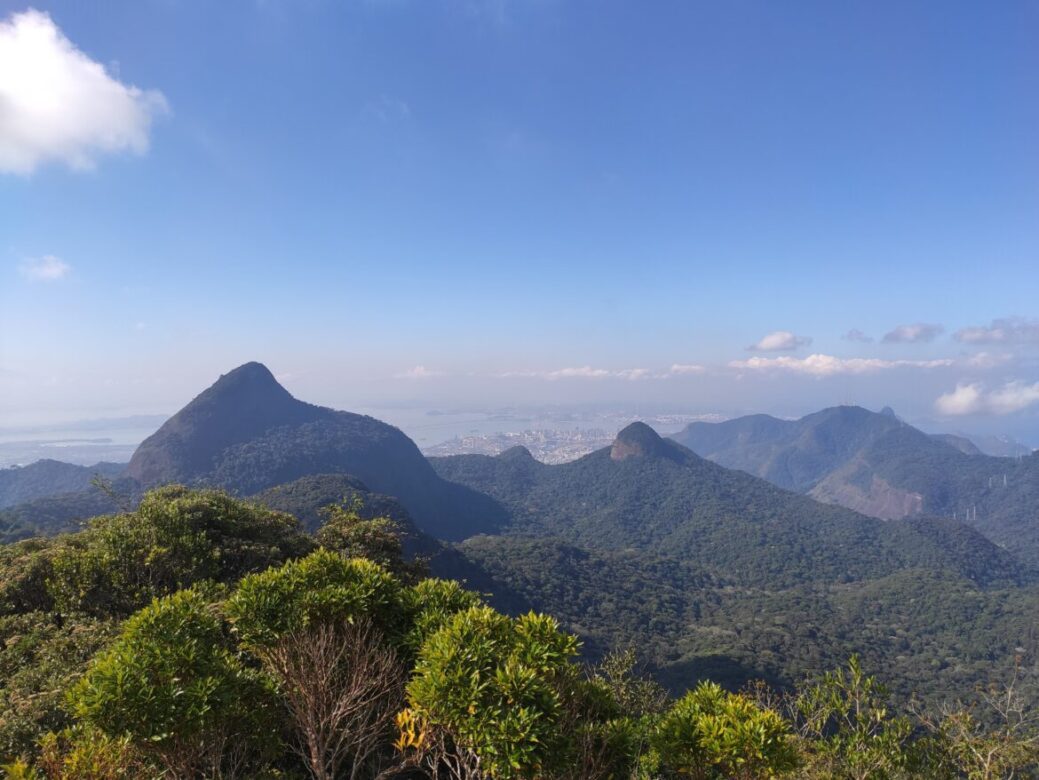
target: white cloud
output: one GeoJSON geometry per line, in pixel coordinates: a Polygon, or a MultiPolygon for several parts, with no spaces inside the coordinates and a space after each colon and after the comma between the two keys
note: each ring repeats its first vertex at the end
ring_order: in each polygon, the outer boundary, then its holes
{"type": "Polygon", "coordinates": [[[50,282],[58,281],[66,277],[71,271],[70,265],[54,255],[46,255],[36,258],[28,258],[20,263],[19,269],[23,277],[31,281],[50,282]]]}
{"type": "Polygon", "coordinates": [[[445,372],[429,369],[422,365],[417,365],[405,371],[395,374],[393,378],[414,379],[425,379],[443,376],[445,372]]]}
{"type": "Polygon", "coordinates": [[[983,351],[966,357],[962,361],[963,364],[971,368],[986,369],[990,369],[1005,365],[1014,360],[1014,355],[1007,353],[991,353],[983,351]]]}
{"type": "Polygon", "coordinates": [[[1009,414],[1023,409],[1039,402],[1039,382],[1030,385],[1022,382],[1014,381],[1006,384],[1001,388],[993,391],[987,396],[989,408],[996,414],[1009,414]]]}
{"type": "Polygon", "coordinates": [[[975,413],[983,407],[983,400],[981,386],[976,384],[958,384],[955,390],[941,395],[935,401],[935,408],[941,415],[962,415],[975,413]]]}
{"type": "Polygon", "coordinates": [[[152,118],[168,110],[166,100],[160,92],[124,84],[112,77],[101,64],[92,60],[67,39],[47,14],[30,9],[0,22],[0,172],[28,175],[46,161],[60,161],[75,169],[91,169],[98,154],[125,151],[141,154],[147,150],[152,118]]]}
{"type": "Polygon", "coordinates": [[[884,343],[914,343],[931,342],[945,329],[941,324],[918,323],[897,326],[882,338],[884,343]]]}
{"type": "Polygon", "coordinates": [[[670,368],[668,374],[678,376],[696,374],[700,374],[704,373],[706,369],[702,366],[697,364],[673,364],[670,368]]]}
{"type": "Polygon", "coordinates": [[[983,326],[963,328],[954,334],[954,338],[960,342],[972,344],[1039,344],[1039,320],[1029,320],[1022,317],[1012,317],[993,320],[989,326],[983,326]]]}
{"type": "Polygon", "coordinates": [[[847,332],[842,336],[842,339],[849,341],[864,343],[872,343],[874,339],[857,328],[853,328],[847,332]]]}
{"type": "Polygon", "coordinates": [[[1039,402],[1039,382],[1032,384],[1016,381],[1011,381],[998,388],[988,392],[981,383],[961,383],[952,391],[939,396],[935,402],[935,409],[943,415],[956,416],[974,414],[991,414],[1004,415],[1019,411],[1039,402]]]}
{"type": "Polygon", "coordinates": [[[951,366],[955,361],[948,359],[922,361],[906,360],[887,360],[872,358],[843,358],[822,354],[813,354],[803,358],[784,356],[772,358],[754,357],[744,360],[730,362],[728,367],[741,370],[764,371],[782,371],[821,377],[845,374],[865,374],[900,368],[920,368],[927,369],[951,366]]]}
{"type": "Polygon", "coordinates": [[[800,337],[789,331],[780,330],[768,334],[755,344],[747,347],[747,350],[754,351],[788,351],[793,350],[811,343],[812,339],[807,337],[800,337]]]}

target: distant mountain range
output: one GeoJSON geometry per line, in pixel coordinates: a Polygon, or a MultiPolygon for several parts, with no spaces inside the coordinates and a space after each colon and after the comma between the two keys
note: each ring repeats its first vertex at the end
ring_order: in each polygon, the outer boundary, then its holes
{"type": "Polygon", "coordinates": [[[126,464],[100,462],[92,466],[79,466],[45,458],[26,466],[0,469],[0,509],[56,495],[87,490],[95,477],[112,478],[122,473],[126,464]]]}
{"type": "Polygon", "coordinates": [[[808,580],[848,581],[885,576],[903,568],[927,566],[951,569],[975,581],[1019,581],[1020,565],[980,534],[962,525],[931,518],[910,522],[885,522],[801,496],[735,470],[720,467],[672,441],[663,439],[644,423],[634,423],[620,432],[612,445],[568,464],[548,465],[536,461],[524,448],[515,448],[497,457],[466,455],[430,459],[439,475],[496,499],[507,510],[505,533],[555,537],[585,548],[643,551],[676,556],[706,572],[753,586],[787,585],[808,580]]]}
{"type": "Polygon", "coordinates": [[[431,459],[439,475],[494,497],[508,512],[501,534],[476,536],[456,547],[462,559],[434,560],[435,571],[446,576],[466,576],[497,595],[496,605],[507,610],[531,608],[552,612],[585,638],[590,655],[626,643],[637,647],[665,683],[679,690],[705,675],[737,686],[754,676],[789,685],[803,675],[859,652],[872,668],[885,668],[901,697],[917,691],[937,697],[1012,673],[1015,652],[1033,662],[1039,649],[1033,618],[1039,601],[1035,572],[969,526],[949,519],[929,517],[884,521],[787,491],[750,475],[718,466],[639,423],[622,430],[612,445],[571,463],[551,466],[537,462],[520,447],[495,457],[468,455],[431,459]]]}
{"type": "Polygon", "coordinates": [[[671,438],[706,458],[726,467],[743,471],[824,502],[838,504],[872,516],[889,519],[927,515],[947,517],[969,523],[1031,565],[1039,565],[1039,453],[1014,459],[982,455],[958,437],[928,435],[898,419],[893,413],[875,413],[857,406],[832,407],[791,422],[760,414],[717,423],[693,423],[671,438]]]}
{"type": "Polygon", "coordinates": [[[636,644],[664,680],[677,689],[707,675],[738,684],[757,675],[783,683],[858,651],[887,670],[903,696],[929,679],[929,693],[957,691],[1008,672],[1004,661],[1015,654],[1035,661],[1039,645],[1033,617],[1037,603],[1039,457],[997,458],[975,453],[964,439],[928,436],[889,414],[842,406],[789,422],[761,415],[717,424],[694,423],[670,441],[640,422],[626,427],[609,445],[567,464],[546,465],[518,446],[496,456],[468,455],[426,459],[403,432],[373,418],[296,401],[260,363],[248,363],[221,377],[142,443],[124,471],[104,465],[107,488],[89,487],[93,470],[45,462],[0,474],[0,497],[32,499],[0,510],[0,528],[9,538],[71,529],[87,517],[132,506],[146,489],[169,482],[221,487],[291,513],[315,529],[327,504],[358,500],[366,516],[389,515],[403,528],[409,551],[431,557],[434,572],[465,579],[507,611],[547,610],[584,637],[589,655],[629,642],[636,644]]]}

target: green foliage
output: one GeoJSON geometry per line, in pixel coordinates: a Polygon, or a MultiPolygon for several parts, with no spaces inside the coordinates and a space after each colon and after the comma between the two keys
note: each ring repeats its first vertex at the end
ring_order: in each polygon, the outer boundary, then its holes
{"type": "Polygon", "coordinates": [[[58,549],[52,560],[53,571],[48,585],[59,612],[68,613],[80,611],[106,615],[127,615],[153,599],[206,580],[232,582],[249,572],[259,571],[313,549],[313,543],[299,532],[295,519],[213,490],[190,490],[181,486],[168,486],[147,493],[135,512],[95,518],[89,529],[58,549]]]}
{"type": "Polygon", "coordinates": [[[598,665],[591,670],[591,679],[605,687],[612,701],[616,703],[619,712],[636,717],[660,714],[666,709],[669,697],[666,691],[658,682],[647,676],[636,675],[635,671],[638,659],[633,646],[621,651],[614,651],[607,654],[598,665]]]}
{"type": "Polygon", "coordinates": [[[419,648],[455,614],[482,605],[478,595],[465,589],[456,581],[429,578],[422,580],[404,592],[404,601],[410,617],[411,626],[405,641],[406,646],[416,652],[419,648]]]}
{"type": "Polygon", "coordinates": [[[54,608],[53,599],[47,584],[53,573],[52,561],[65,540],[34,538],[0,547],[0,615],[10,615],[41,611],[46,613],[54,608]]]}
{"type": "Polygon", "coordinates": [[[916,770],[921,757],[911,739],[913,727],[908,718],[894,714],[890,708],[887,689],[873,677],[865,674],[857,657],[853,655],[846,668],[827,673],[817,682],[802,688],[793,703],[810,769],[817,776],[842,780],[887,780],[902,777],[916,770]]]}
{"type": "Polygon", "coordinates": [[[408,692],[409,705],[422,721],[445,730],[458,747],[475,752],[491,778],[539,777],[564,756],[567,736],[560,729],[563,710],[563,690],[576,670],[571,661],[577,650],[576,638],[559,632],[557,624],[550,617],[531,614],[512,620],[486,607],[475,607],[455,615],[424,644],[408,692]]]}
{"type": "Polygon", "coordinates": [[[3,780],[42,780],[41,774],[33,767],[22,759],[18,759],[10,763],[0,766],[0,769],[3,773],[3,780]]]}
{"type": "Polygon", "coordinates": [[[724,692],[717,684],[704,682],[677,701],[661,719],[651,735],[654,757],[665,774],[709,780],[772,778],[794,771],[798,764],[798,755],[788,723],[776,712],[759,707],[744,695],[724,692]]]}
{"type": "Polygon", "coordinates": [[[113,621],[80,616],[74,620],[58,621],[46,613],[33,612],[0,618],[0,758],[29,757],[35,754],[37,742],[44,733],[63,729],[70,721],[65,704],[65,692],[78,679],[90,657],[106,643],[117,629],[113,621]]]}
{"type": "Polygon", "coordinates": [[[242,579],[227,605],[227,611],[237,635],[246,647],[264,647],[272,645],[282,636],[321,623],[333,624],[367,618],[388,638],[397,639],[405,632],[402,585],[378,564],[359,558],[348,559],[330,550],[318,550],[308,556],[242,579]]]}
{"type": "Polygon", "coordinates": [[[219,770],[224,752],[246,743],[257,758],[264,756],[271,745],[272,694],[261,676],[244,666],[234,653],[218,609],[199,590],[189,589],[155,601],[129,619],[112,645],[93,660],[85,676],[70,690],[69,699],[74,715],[110,738],[126,737],[136,749],[176,771],[187,773],[219,770]]]}
{"type": "Polygon", "coordinates": [[[349,558],[365,558],[382,566],[397,576],[410,581],[419,579],[425,568],[422,564],[411,563],[404,560],[400,526],[394,521],[386,517],[363,519],[360,514],[361,502],[356,498],[350,505],[331,505],[324,510],[325,521],[314,536],[321,547],[338,552],[349,558]]]}
{"type": "Polygon", "coordinates": [[[92,727],[75,726],[56,733],[49,733],[41,741],[41,753],[39,764],[45,776],[51,778],[75,778],[79,780],[116,780],[137,778],[147,774],[147,769],[128,736],[111,737],[92,727]]]}
{"type": "MultiPolygon", "coordinates": [[[[840,665],[856,652],[869,669],[882,669],[896,701],[903,706],[915,695],[930,704],[963,697],[965,691],[1010,680],[1016,654],[1028,659],[1039,657],[1039,628],[1034,619],[1039,587],[988,590],[952,574],[910,568],[884,578],[851,584],[808,582],[786,588],[746,588],[730,579],[711,576],[687,560],[631,550],[585,550],[551,539],[516,537],[474,537],[458,549],[492,580],[480,586],[494,593],[490,604],[522,611],[533,609],[554,615],[565,629],[579,633],[589,656],[600,657],[613,647],[635,646],[660,682],[679,692],[703,679],[712,679],[733,690],[756,678],[789,688],[806,677],[840,665]],[[526,596],[517,609],[500,596],[514,594],[526,596]]],[[[1039,702],[1039,678],[1027,663],[1017,686],[1026,701],[1039,702]]],[[[452,571],[433,561],[441,576],[462,576],[463,570],[452,571]]]]}

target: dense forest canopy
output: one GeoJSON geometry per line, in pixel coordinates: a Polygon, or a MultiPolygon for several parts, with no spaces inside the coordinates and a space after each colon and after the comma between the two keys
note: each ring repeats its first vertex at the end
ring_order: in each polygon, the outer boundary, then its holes
{"type": "Polygon", "coordinates": [[[503,615],[451,580],[426,578],[420,563],[406,561],[392,519],[362,517],[354,505],[330,507],[316,537],[305,532],[292,516],[220,493],[173,486],[149,492],[134,512],[97,518],[81,533],[15,543],[0,550],[0,673],[0,749],[7,778],[227,777],[636,778],[955,778],[1028,776],[1039,757],[1039,725],[1010,680],[997,690],[935,708],[892,709],[889,694],[856,656],[786,692],[760,684],[734,691],[704,680],[675,700],[637,670],[637,654],[621,649],[591,667],[577,662],[581,643],[546,614],[503,615]]]}

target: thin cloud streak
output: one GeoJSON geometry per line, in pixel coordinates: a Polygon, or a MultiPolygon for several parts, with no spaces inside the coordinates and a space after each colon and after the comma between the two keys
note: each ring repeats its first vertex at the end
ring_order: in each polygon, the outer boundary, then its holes
{"type": "Polygon", "coordinates": [[[784,356],[771,358],[753,357],[746,360],[731,361],[728,366],[733,369],[760,372],[777,371],[821,377],[840,375],[861,375],[902,368],[930,369],[953,366],[956,362],[951,359],[944,359],[920,361],[912,360],[887,360],[875,358],[844,358],[823,354],[813,354],[803,358],[784,356]]]}
{"type": "Polygon", "coordinates": [[[1010,317],[993,320],[988,326],[979,326],[960,329],[953,336],[958,342],[969,344],[1034,344],[1039,345],[1039,320],[1020,317],[1010,317]]]}

